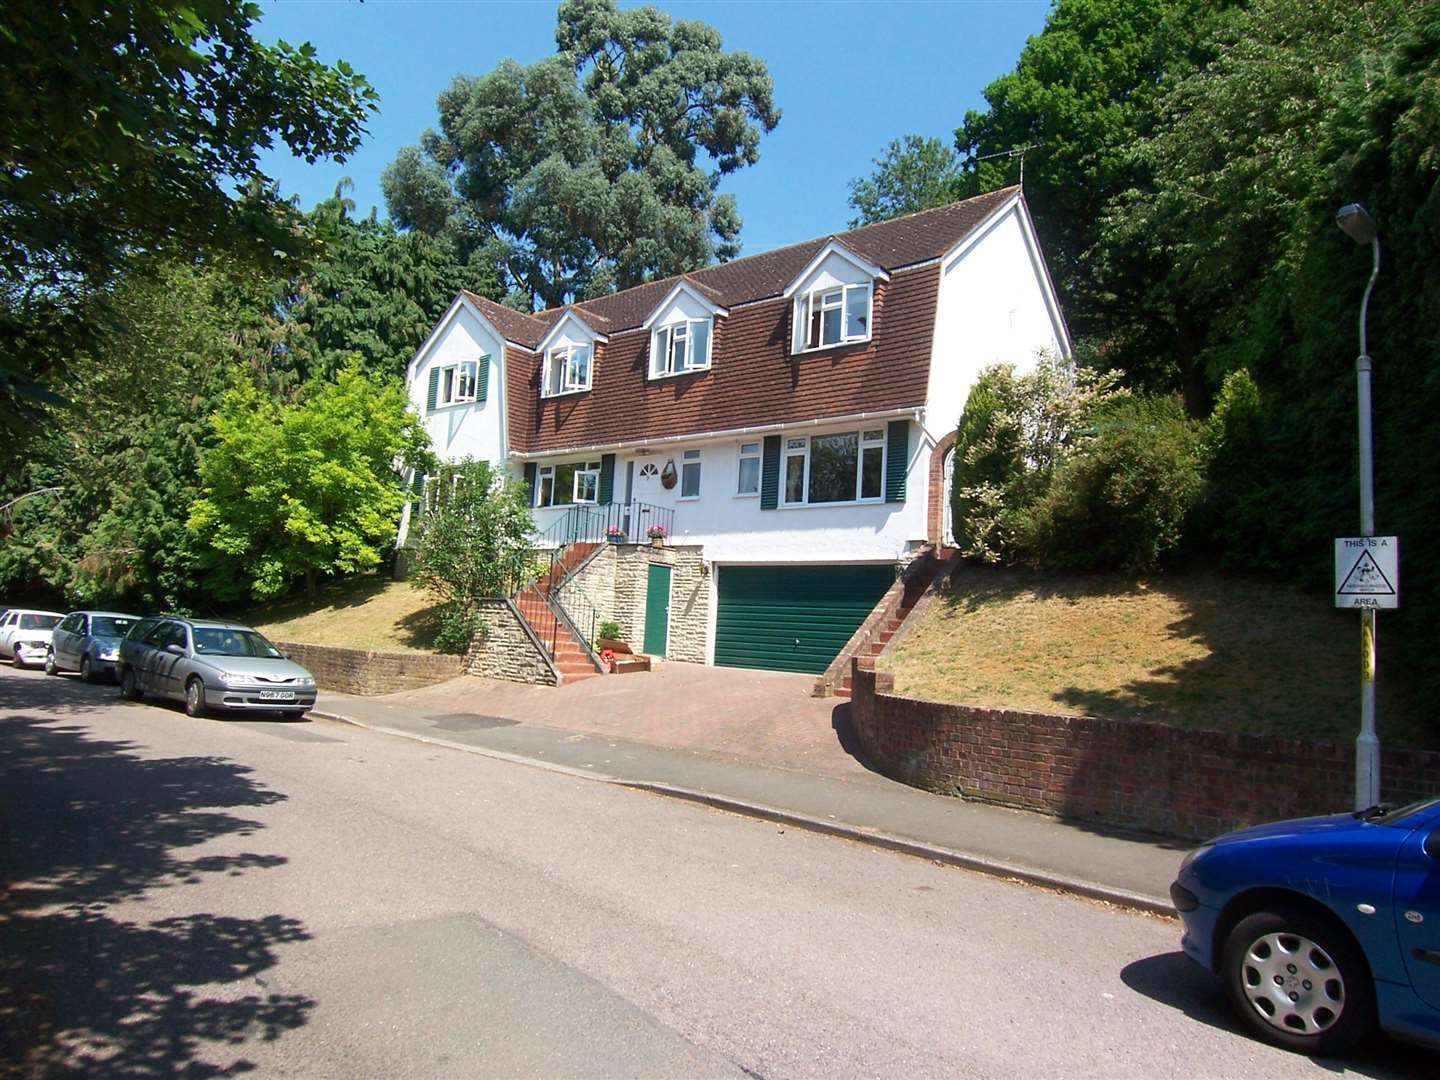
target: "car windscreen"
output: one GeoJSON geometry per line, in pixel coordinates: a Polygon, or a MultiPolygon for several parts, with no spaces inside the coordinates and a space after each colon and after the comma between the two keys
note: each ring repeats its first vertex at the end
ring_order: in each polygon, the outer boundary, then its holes
{"type": "Polygon", "coordinates": [[[41,630],[52,630],[61,620],[62,616],[25,613],[20,616],[18,625],[20,629],[41,630]]]}
{"type": "Polygon", "coordinates": [[[193,631],[194,646],[196,654],[269,658],[280,659],[283,655],[257,631],[197,627],[193,631]]]}
{"type": "Polygon", "coordinates": [[[92,616],[90,634],[97,637],[122,637],[126,635],[138,620],[133,619],[105,616],[92,616]]]}

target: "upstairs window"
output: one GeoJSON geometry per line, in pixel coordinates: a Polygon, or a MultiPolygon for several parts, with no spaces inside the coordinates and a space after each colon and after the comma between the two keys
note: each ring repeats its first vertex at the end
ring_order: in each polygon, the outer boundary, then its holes
{"type": "Polygon", "coordinates": [[[546,354],[542,376],[542,396],[547,397],[591,389],[592,349],[591,345],[563,345],[550,349],[546,354]]]}
{"type": "Polygon", "coordinates": [[[782,470],[783,479],[782,503],[789,506],[878,501],[882,500],[886,448],[884,428],[805,437],[787,438],[784,444],[782,470]]]}
{"type": "Polygon", "coordinates": [[[431,369],[428,409],[472,402],[476,401],[477,391],[478,363],[474,360],[431,369]]]}
{"type": "Polygon", "coordinates": [[[699,319],[675,323],[658,328],[653,332],[652,339],[650,373],[652,378],[708,369],[710,364],[711,319],[699,319]]]}
{"type": "Polygon", "coordinates": [[[593,504],[598,501],[599,481],[601,463],[597,461],[587,462],[574,462],[542,466],[537,470],[536,507],[559,506],[577,504],[593,504]]]}
{"type": "Polygon", "coordinates": [[[867,340],[870,336],[872,297],[872,283],[866,282],[815,290],[799,298],[796,305],[796,317],[804,328],[803,350],[819,349],[852,342],[867,340]]]}

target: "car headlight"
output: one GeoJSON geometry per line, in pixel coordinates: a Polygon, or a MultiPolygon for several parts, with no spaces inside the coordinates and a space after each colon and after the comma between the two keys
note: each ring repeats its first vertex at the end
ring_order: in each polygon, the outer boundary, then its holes
{"type": "Polygon", "coordinates": [[[297,683],[300,687],[308,689],[313,689],[316,685],[315,681],[312,677],[306,676],[298,679],[297,683]]]}
{"type": "Polygon", "coordinates": [[[1213,850],[1214,845],[1210,844],[1206,844],[1198,847],[1187,853],[1180,864],[1180,872],[1183,873],[1199,858],[1213,850]]]}
{"type": "Polygon", "coordinates": [[[118,649],[113,648],[109,649],[101,649],[98,654],[100,660],[105,661],[113,661],[117,659],[118,655],[118,649]]]}

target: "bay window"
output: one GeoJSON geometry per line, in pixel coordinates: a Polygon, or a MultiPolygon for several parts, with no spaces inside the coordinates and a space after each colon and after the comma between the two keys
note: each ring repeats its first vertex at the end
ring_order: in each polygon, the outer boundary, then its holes
{"type": "Polygon", "coordinates": [[[536,499],[535,506],[540,507],[560,506],[576,504],[593,504],[598,501],[600,461],[587,462],[574,462],[542,466],[537,470],[536,499]]]}
{"type": "Polygon", "coordinates": [[[711,319],[701,319],[679,322],[660,327],[653,332],[652,339],[650,373],[653,378],[706,369],[710,366],[711,319]]]}
{"type": "Polygon", "coordinates": [[[876,501],[882,500],[886,446],[884,428],[804,437],[786,438],[782,453],[782,503],[787,506],[818,505],[851,502],[876,501]]]}
{"type": "Polygon", "coordinates": [[[546,353],[542,375],[542,396],[552,396],[591,389],[591,368],[592,350],[590,344],[557,346],[546,353]]]}
{"type": "Polygon", "coordinates": [[[804,328],[803,349],[808,350],[824,348],[869,339],[872,304],[872,282],[817,289],[796,300],[796,317],[804,328]]]}

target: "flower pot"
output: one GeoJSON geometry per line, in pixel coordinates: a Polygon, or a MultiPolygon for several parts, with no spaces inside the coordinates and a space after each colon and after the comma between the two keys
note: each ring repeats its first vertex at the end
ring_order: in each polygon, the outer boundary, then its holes
{"type": "Polygon", "coordinates": [[[664,537],[652,537],[650,542],[652,547],[657,548],[664,548],[664,537]]]}
{"type": "Polygon", "coordinates": [[[608,535],[608,541],[613,544],[621,544],[624,539],[623,535],[608,535]]]}

